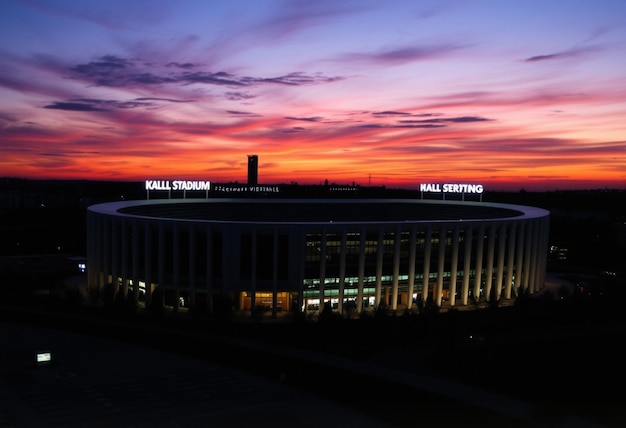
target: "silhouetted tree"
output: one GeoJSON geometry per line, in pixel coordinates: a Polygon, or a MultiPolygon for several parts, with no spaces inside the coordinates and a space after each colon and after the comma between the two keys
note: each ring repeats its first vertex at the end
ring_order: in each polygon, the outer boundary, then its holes
{"type": "Polygon", "coordinates": [[[103,287],[101,296],[104,306],[108,308],[112,308],[115,302],[116,293],[115,292],[115,287],[113,283],[108,283],[103,287]]]}
{"type": "Polygon", "coordinates": [[[216,320],[220,322],[226,322],[231,320],[233,312],[233,302],[229,295],[222,294],[218,294],[214,296],[213,305],[213,313],[216,320]]]}
{"type": "Polygon", "coordinates": [[[374,315],[376,319],[384,319],[388,318],[388,306],[384,303],[385,302],[381,299],[375,311],[374,315]]]}
{"type": "Polygon", "coordinates": [[[150,303],[148,307],[149,313],[153,316],[159,317],[164,315],[165,309],[165,298],[163,290],[159,286],[152,291],[150,303]]]}

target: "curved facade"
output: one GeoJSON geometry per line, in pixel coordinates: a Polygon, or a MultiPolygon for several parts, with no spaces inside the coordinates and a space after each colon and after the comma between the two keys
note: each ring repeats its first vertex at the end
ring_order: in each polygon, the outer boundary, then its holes
{"type": "Polygon", "coordinates": [[[253,308],[273,311],[318,311],[326,307],[342,313],[348,310],[359,312],[383,305],[392,310],[412,309],[419,302],[431,302],[438,306],[459,307],[493,299],[510,299],[522,291],[534,293],[543,288],[548,246],[549,211],[533,207],[479,202],[396,199],[164,199],[107,203],[89,206],[87,229],[88,286],[100,288],[112,283],[115,292],[150,305],[156,289],[160,291],[165,303],[174,309],[206,303],[211,307],[215,295],[230,296],[236,309],[249,310],[253,308]]]}

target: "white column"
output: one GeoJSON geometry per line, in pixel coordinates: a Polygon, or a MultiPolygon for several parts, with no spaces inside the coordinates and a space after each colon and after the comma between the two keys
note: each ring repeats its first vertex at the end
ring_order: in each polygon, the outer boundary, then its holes
{"type": "Polygon", "coordinates": [[[441,227],[439,231],[439,241],[438,256],[437,282],[436,289],[434,297],[435,304],[439,307],[441,307],[442,300],[443,284],[444,276],[445,258],[445,254],[447,243],[447,228],[444,223],[441,227]]]}
{"type": "Polygon", "coordinates": [[[463,278],[462,293],[461,298],[461,302],[464,306],[468,304],[468,300],[470,279],[471,262],[473,238],[473,227],[469,224],[464,231],[464,257],[463,278]]]}
{"type": "Polygon", "coordinates": [[[197,303],[196,294],[196,256],[197,258],[196,249],[196,243],[195,224],[190,222],[188,226],[188,252],[189,256],[188,265],[188,284],[189,294],[188,298],[190,307],[194,307],[197,303]]]}
{"type": "Polygon", "coordinates": [[[97,280],[98,276],[97,274],[100,270],[100,256],[97,247],[102,245],[101,237],[98,232],[99,220],[99,215],[88,212],[87,215],[87,229],[88,233],[87,246],[87,266],[88,288],[91,289],[98,287],[97,280]]]}
{"type": "Polygon", "coordinates": [[[510,300],[511,296],[511,289],[513,285],[515,268],[514,259],[515,261],[515,246],[517,238],[516,233],[517,226],[517,222],[511,222],[508,227],[507,242],[508,240],[507,259],[507,263],[505,286],[505,298],[510,300]]]}
{"type": "Polygon", "coordinates": [[[118,288],[119,264],[120,253],[119,238],[119,228],[117,220],[113,217],[111,217],[110,225],[111,229],[111,248],[110,255],[111,253],[110,277],[111,275],[110,282],[112,283],[114,292],[113,297],[117,294],[119,287],[118,288]]]}
{"type": "Polygon", "coordinates": [[[100,288],[98,280],[102,268],[101,259],[101,251],[99,251],[103,244],[102,235],[100,232],[100,215],[88,212],[87,217],[88,238],[87,247],[87,267],[88,283],[89,289],[100,288]]]}
{"type": "Polygon", "coordinates": [[[484,223],[481,223],[478,230],[476,246],[475,271],[475,275],[474,288],[473,293],[476,300],[478,301],[480,297],[480,290],[482,283],[482,277],[484,246],[485,232],[485,228],[484,223]]]}
{"type": "Polygon", "coordinates": [[[338,312],[343,315],[343,304],[345,285],[346,259],[346,255],[347,249],[346,250],[347,231],[345,226],[340,229],[341,234],[340,251],[340,269],[339,274],[338,297],[338,312]]]}
{"type": "Polygon", "coordinates": [[[363,309],[363,299],[364,291],[363,293],[364,283],[365,261],[366,237],[366,227],[362,226],[360,231],[358,271],[358,278],[357,305],[357,313],[361,313],[363,309]]]}
{"type": "Polygon", "coordinates": [[[133,294],[133,298],[135,305],[138,300],[139,292],[139,283],[140,279],[139,268],[139,228],[137,219],[133,219],[132,224],[132,251],[131,249],[132,257],[132,268],[133,294]]]}
{"type": "Polygon", "coordinates": [[[110,219],[108,216],[102,218],[100,230],[101,236],[101,241],[103,245],[101,261],[101,275],[99,281],[100,285],[100,289],[102,289],[108,284],[108,280],[110,272],[111,248],[111,242],[110,219]]]}
{"type": "MultiPolygon", "coordinates": [[[[251,259],[251,315],[255,314],[257,309],[256,306],[256,284],[257,270],[256,266],[257,254],[256,250],[257,244],[257,233],[256,226],[253,226],[250,232],[251,236],[251,253],[248,255],[251,259]]],[[[245,231],[241,233],[246,233],[245,231]]],[[[241,278],[238,279],[241,281],[241,278]]],[[[243,303],[240,304],[243,306],[243,303]]]]}
{"type": "Polygon", "coordinates": [[[102,216],[98,214],[99,215],[94,215],[93,220],[94,236],[93,253],[94,265],[89,267],[93,275],[92,283],[97,289],[101,289],[103,285],[101,280],[103,268],[103,257],[104,235],[102,232],[103,225],[102,216]]]}
{"type": "Polygon", "coordinates": [[[229,225],[216,226],[217,231],[215,236],[219,238],[219,247],[220,254],[219,256],[221,264],[220,268],[222,272],[220,281],[215,283],[214,290],[220,295],[225,295],[235,282],[240,284],[241,280],[238,275],[240,269],[234,267],[232,260],[235,260],[242,255],[241,243],[243,230],[243,226],[237,227],[229,225]]]}
{"type": "Polygon", "coordinates": [[[145,304],[148,308],[151,302],[152,292],[152,283],[153,279],[152,270],[152,256],[153,248],[152,244],[153,240],[151,223],[147,221],[143,223],[144,231],[144,250],[143,248],[144,256],[144,276],[146,285],[145,300],[145,304]]]}
{"type": "Polygon", "coordinates": [[[325,277],[326,267],[326,257],[327,247],[326,249],[327,241],[327,234],[326,227],[324,227],[321,232],[321,237],[320,260],[320,271],[319,275],[320,279],[319,288],[319,313],[321,313],[324,309],[325,277]]]}
{"type": "Polygon", "coordinates": [[[537,266],[536,271],[535,292],[539,292],[544,286],[544,277],[545,273],[544,260],[543,255],[546,254],[547,249],[548,245],[547,236],[548,235],[547,228],[547,224],[541,220],[544,219],[538,219],[538,245],[536,249],[537,266]]]}
{"type": "Polygon", "coordinates": [[[172,282],[174,294],[174,312],[178,311],[179,307],[180,287],[180,260],[179,253],[177,250],[180,246],[180,223],[175,221],[172,225],[172,229],[173,238],[172,236],[174,252],[172,250],[173,275],[172,282]]]}
{"type": "Polygon", "coordinates": [[[104,244],[104,248],[102,262],[102,286],[105,287],[109,282],[109,278],[111,271],[111,261],[113,249],[112,248],[111,221],[110,217],[106,216],[103,220],[102,229],[102,241],[104,244]]]}
{"type": "Polygon", "coordinates": [[[307,234],[305,228],[301,226],[290,226],[290,233],[289,237],[290,241],[290,247],[295,244],[295,248],[293,252],[297,257],[294,261],[294,266],[298,267],[296,280],[298,285],[298,312],[302,311],[306,314],[307,310],[307,305],[304,298],[304,282],[306,258],[306,236],[307,234]]]}
{"type": "Polygon", "coordinates": [[[485,297],[489,302],[492,296],[493,270],[495,255],[495,246],[496,230],[496,226],[495,222],[491,222],[489,226],[488,237],[487,260],[485,268],[485,282],[486,280],[485,289],[485,297]]]}
{"type": "Polygon", "coordinates": [[[542,232],[542,225],[538,219],[533,219],[533,234],[531,246],[532,250],[531,255],[531,268],[530,275],[531,281],[530,286],[531,294],[536,292],[541,288],[538,282],[539,278],[540,248],[542,240],[541,234],[542,232]]]}
{"type": "Polygon", "coordinates": [[[507,237],[507,223],[501,222],[498,226],[498,247],[497,268],[495,290],[495,297],[499,300],[501,296],[503,284],[503,279],[505,256],[505,252],[507,237]]]}
{"type": "Polygon", "coordinates": [[[526,231],[526,227],[524,222],[518,222],[517,225],[516,254],[515,286],[516,296],[524,292],[523,285],[524,278],[526,274],[523,269],[524,253],[524,246],[526,231]]]}
{"type": "Polygon", "coordinates": [[[128,228],[127,224],[129,219],[123,218],[119,220],[120,222],[120,236],[119,238],[121,254],[121,264],[120,273],[122,289],[120,291],[125,300],[128,296],[128,283],[129,279],[128,266],[129,251],[132,250],[127,246],[128,228]]]}
{"type": "Polygon", "coordinates": [[[376,274],[376,282],[375,299],[376,305],[381,305],[382,275],[383,262],[384,246],[384,226],[380,225],[378,233],[377,253],[376,274]]]}
{"type": "Polygon", "coordinates": [[[106,286],[108,278],[111,242],[110,241],[110,230],[108,226],[109,222],[109,217],[101,216],[99,223],[99,239],[102,244],[99,249],[100,257],[99,256],[100,268],[98,272],[99,277],[98,280],[98,286],[101,291],[106,286]]]}
{"type": "Polygon", "coordinates": [[[276,319],[277,311],[277,306],[278,272],[278,247],[279,243],[278,234],[278,230],[275,225],[273,228],[273,243],[272,266],[272,317],[276,319]]]}
{"type": "Polygon", "coordinates": [[[107,285],[109,281],[111,261],[111,254],[112,250],[111,241],[111,237],[110,218],[107,216],[102,219],[101,230],[101,242],[105,243],[103,245],[101,261],[102,265],[100,283],[100,288],[103,289],[107,285]]]}
{"type": "Polygon", "coordinates": [[[432,241],[432,231],[431,226],[428,226],[425,232],[424,243],[423,275],[422,297],[424,304],[426,304],[429,296],[430,270],[431,257],[432,241]]]}
{"type": "Polygon", "coordinates": [[[532,245],[534,233],[534,228],[532,222],[528,221],[526,224],[525,247],[524,252],[524,290],[529,292],[532,294],[533,290],[530,288],[531,282],[531,270],[530,270],[532,254],[532,245]]]}
{"type": "Polygon", "coordinates": [[[408,300],[407,304],[409,309],[412,309],[413,303],[413,295],[415,287],[415,283],[416,249],[416,236],[417,232],[414,224],[411,229],[410,236],[409,258],[408,275],[408,300]]]}
{"type": "Polygon", "coordinates": [[[396,226],[394,234],[394,245],[393,268],[392,287],[392,291],[391,300],[392,298],[391,308],[393,311],[397,311],[398,292],[399,270],[400,259],[401,239],[402,234],[400,226],[396,226]]]}
{"type": "Polygon", "coordinates": [[[452,246],[451,265],[450,269],[451,274],[450,279],[450,306],[453,307],[456,305],[456,290],[457,286],[458,266],[459,241],[460,231],[460,223],[456,223],[453,234],[452,242],[452,246]]]}
{"type": "Polygon", "coordinates": [[[206,256],[205,285],[207,309],[209,313],[213,313],[213,290],[214,286],[213,277],[214,273],[213,260],[213,243],[212,230],[211,226],[207,225],[206,230],[206,250],[205,248],[206,256]]]}
{"type": "Polygon", "coordinates": [[[164,280],[165,281],[164,275],[165,261],[164,249],[165,245],[165,237],[166,233],[164,224],[161,220],[158,225],[158,242],[157,246],[158,250],[158,274],[157,279],[161,294],[164,298],[165,294],[164,280]]]}
{"type": "Polygon", "coordinates": [[[87,285],[89,289],[93,287],[93,276],[92,272],[95,265],[95,261],[94,259],[95,255],[93,250],[94,246],[93,242],[95,238],[94,231],[94,220],[93,215],[88,210],[86,213],[86,265],[87,285]]]}

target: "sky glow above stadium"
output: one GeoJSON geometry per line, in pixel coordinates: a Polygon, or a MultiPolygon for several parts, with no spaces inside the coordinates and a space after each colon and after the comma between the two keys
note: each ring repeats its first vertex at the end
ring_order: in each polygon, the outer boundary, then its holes
{"type": "Polygon", "coordinates": [[[0,176],[41,178],[143,181],[147,178],[246,182],[248,154],[259,155],[259,183],[330,183],[416,188],[423,182],[479,182],[489,189],[532,190],[626,187],[626,4],[623,0],[521,1],[276,1],[272,0],[192,1],[143,1],[3,0],[0,18],[0,176]]]}

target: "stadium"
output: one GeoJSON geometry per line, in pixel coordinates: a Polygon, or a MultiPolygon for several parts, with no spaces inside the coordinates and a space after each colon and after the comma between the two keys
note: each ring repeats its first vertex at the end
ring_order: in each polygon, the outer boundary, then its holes
{"type": "Polygon", "coordinates": [[[276,314],[288,312],[319,313],[327,309],[340,313],[360,313],[382,307],[392,311],[414,310],[427,302],[442,308],[472,308],[480,302],[514,298],[521,293],[535,293],[543,289],[548,247],[549,212],[539,208],[499,203],[414,199],[280,199],[221,198],[191,199],[186,198],[111,202],[89,206],[87,213],[87,265],[89,289],[111,287],[116,295],[148,307],[157,303],[174,312],[204,304],[210,311],[217,299],[228,298],[234,310],[276,314]]]}

